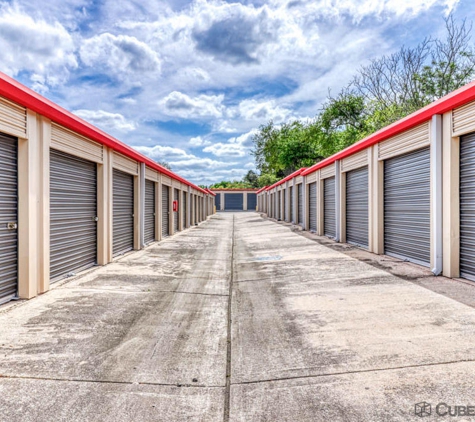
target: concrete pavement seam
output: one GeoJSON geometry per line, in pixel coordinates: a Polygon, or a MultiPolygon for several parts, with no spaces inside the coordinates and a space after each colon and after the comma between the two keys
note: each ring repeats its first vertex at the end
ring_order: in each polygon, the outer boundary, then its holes
{"type": "Polygon", "coordinates": [[[467,359],[465,360],[461,360],[442,362],[438,362],[422,364],[418,364],[403,366],[370,369],[366,370],[360,370],[320,374],[289,377],[261,380],[249,381],[245,381],[236,383],[232,383],[233,386],[258,384],[274,382],[296,380],[303,379],[322,378],[326,377],[348,375],[364,373],[382,372],[394,370],[399,370],[415,368],[419,368],[435,366],[441,366],[462,363],[468,363],[475,362],[475,359],[467,359]]]}
{"type": "Polygon", "coordinates": [[[229,286],[228,304],[227,327],[227,338],[226,371],[226,384],[225,395],[224,410],[223,421],[228,422],[230,418],[230,404],[231,382],[231,370],[232,348],[232,309],[232,295],[234,275],[234,257],[235,235],[235,216],[233,213],[232,228],[231,262],[231,274],[229,286]]]}

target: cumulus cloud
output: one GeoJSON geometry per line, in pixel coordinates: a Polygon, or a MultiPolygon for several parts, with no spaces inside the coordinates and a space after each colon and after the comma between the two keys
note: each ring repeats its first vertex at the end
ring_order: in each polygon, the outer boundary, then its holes
{"type": "Polygon", "coordinates": [[[84,41],[80,49],[80,58],[84,64],[91,67],[106,68],[118,75],[129,74],[153,72],[155,74],[160,72],[161,66],[161,61],[157,53],[153,50],[145,43],[132,36],[124,35],[113,35],[109,33],[103,33],[103,34],[95,36],[84,41]]]}
{"type": "Polygon", "coordinates": [[[209,141],[204,139],[200,136],[196,136],[198,137],[192,137],[189,141],[190,146],[196,147],[209,145],[212,143],[209,141]]]}
{"type": "Polygon", "coordinates": [[[241,135],[237,137],[233,137],[229,139],[226,143],[218,142],[204,148],[203,151],[208,152],[216,156],[221,157],[244,157],[248,155],[252,144],[252,137],[256,132],[256,130],[252,130],[249,132],[241,135]]]}
{"type": "Polygon", "coordinates": [[[266,122],[272,119],[277,123],[288,120],[292,116],[293,112],[291,109],[282,107],[277,105],[275,100],[260,101],[253,99],[248,99],[241,101],[238,108],[240,117],[251,121],[266,122]]]}
{"type": "Polygon", "coordinates": [[[111,113],[106,111],[100,110],[90,110],[80,109],[73,111],[73,113],[94,125],[105,130],[117,130],[121,132],[128,132],[132,131],[136,129],[136,123],[129,121],[122,115],[118,113],[111,113]]]}
{"type": "Polygon", "coordinates": [[[47,85],[56,86],[67,77],[70,70],[77,68],[77,61],[74,53],[75,47],[72,37],[64,27],[58,21],[47,22],[40,18],[35,19],[17,7],[13,7],[3,4],[0,8],[0,70],[15,77],[21,71],[33,72],[31,79],[35,88],[41,91],[47,91],[47,85]]]}
{"type": "Polygon", "coordinates": [[[167,115],[187,119],[193,119],[205,117],[208,118],[220,118],[223,113],[224,107],[222,103],[224,99],[224,95],[200,95],[193,97],[191,97],[186,94],[177,91],[173,91],[159,102],[159,107],[162,112],[167,115]]]}

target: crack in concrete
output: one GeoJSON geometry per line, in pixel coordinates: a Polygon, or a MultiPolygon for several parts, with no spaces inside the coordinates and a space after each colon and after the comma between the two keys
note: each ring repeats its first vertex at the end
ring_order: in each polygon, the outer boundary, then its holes
{"type": "Polygon", "coordinates": [[[62,378],[46,377],[21,376],[0,374],[0,379],[16,379],[23,380],[42,381],[63,382],[86,383],[104,384],[115,385],[138,385],[161,386],[167,387],[186,388],[225,388],[225,385],[209,385],[191,384],[171,383],[128,381],[99,380],[89,379],[62,378]]]}
{"type": "Polygon", "coordinates": [[[234,277],[234,258],[235,236],[235,215],[233,215],[232,236],[231,259],[231,276],[229,286],[228,304],[227,325],[227,350],[226,373],[226,384],[224,405],[224,409],[223,422],[229,422],[230,418],[230,402],[231,386],[232,340],[232,293],[234,277]]]}
{"type": "Polygon", "coordinates": [[[400,366],[383,368],[376,368],[364,370],[345,371],[341,372],[327,373],[320,374],[278,378],[261,380],[248,381],[244,381],[236,383],[231,383],[233,386],[258,384],[274,382],[297,380],[304,379],[323,378],[327,377],[357,374],[372,373],[407,369],[449,365],[461,363],[468,363],[475,362],[475,359],[467,359],[465,360],[459,360],[442,362],[438,362],[400,366]]]}

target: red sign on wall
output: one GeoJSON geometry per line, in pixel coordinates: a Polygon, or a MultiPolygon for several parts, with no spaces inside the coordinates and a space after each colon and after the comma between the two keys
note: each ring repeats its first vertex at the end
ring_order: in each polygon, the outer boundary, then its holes
{"type": "Polygon", "coordinates": [[[173,210],[174,212],[178,211],[178,201],[174,200],[173,203],[173,210]]]}

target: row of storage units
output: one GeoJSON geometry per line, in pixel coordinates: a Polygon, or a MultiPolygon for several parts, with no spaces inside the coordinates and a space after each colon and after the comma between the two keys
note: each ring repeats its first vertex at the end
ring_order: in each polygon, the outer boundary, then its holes
{"type": "Polygon", "coordinates": [[[257,189],[227,189],[222,188],[218,189],[210,189],[215,195],[215,203],[216,211],[257,211],[257,189]]]}
{"type": "Polygon", "coordinates": [[[423,109],[334,155],[308,168],[301,169],[272,185],[258,191],[258,210],[273,218],[295,224],[320,235],[361,247],[378,254],[384,254],[429,267],[434,274],[475,280],[475,85],[472,83],[423,109]]]}
{"type": "Polygon", "coordinates": [[[214,210],[214,193],[196,186],[178,176],[5,76],[0,76],[0,304],[16,297],[30,298],[49,289],[50,284],[96,265],[104,265],[126,252],[139,249],[205,220],[214,210]]]}

